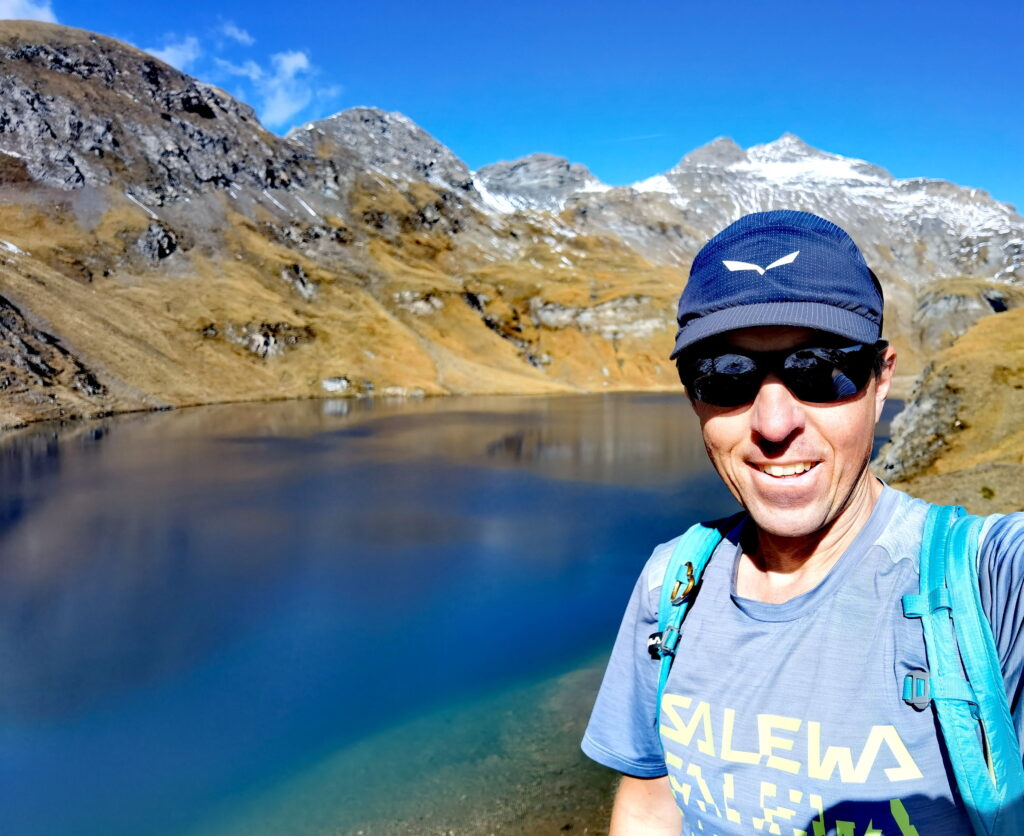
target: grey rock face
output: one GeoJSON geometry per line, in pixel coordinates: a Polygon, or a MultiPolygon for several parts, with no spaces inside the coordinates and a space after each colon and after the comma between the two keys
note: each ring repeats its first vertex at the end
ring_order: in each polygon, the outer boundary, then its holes
{"type": "Polygon", "coordinates": [[[153,261],[158,261],[167,257],[177,250],[178,246],[177,238],[174,232],[158,223],[152,223],[139,239],[136,245],[139,251],[153,261]]]}
{"type": "Polygon", "coordinates": [[[689,154],[667,173],[635,185],[633,191],[664,196],[660,202],[629,201],[616,194],[576,194],[569,201],[589,229],[620,234],[649,258],[662,263],[687,264],[694,254],[690,239],[701,243],[743,214],[774,209],[796,209],[822,215],[846,229],[864,250],[867,260],[883,279],[900,279],[918,287],[936,279],[962,276],[1012,282],[1024,274],[1024,220],[1011,206],[995,201],[982,190],[963,188],[947,182],[918,179],[896,180],[878,166],[815,149],[788,133],[776,141],[743,151],[730,140],[720,139],[689,154]],[[662,240],[628,231],[632,228],[686,229],[688,235],[670,235],[662,240]]]}
{"type": "Polygon", "coordinates": [[[455,191],[474,192],[472,176],[465,164],[447,148],[402,114],[386,112],[375,108],[357,107],[339,113],[326,119],[313,122],[289,132],[288,137],[294,144],[310,149],[316,148],[326,141],[348,152],[362,170],[376,171],[391,179],[415,181],[423,180],[455,191]]]}
{"type": "Polygon", "coordinates": [[[213,87],[202,84],[138,50],[104,37],[43,23],[4,23],[0,36],[0,152],[21,161],[32,180],[63,189],[130,181],[135,198],[155,206],[215,188],[247,187],[257,189],[310,185],[336,177],[328,166],[262,129],[250,108],[213,87]]]}
{"type": "Polygon", "coordinates": [[[917,344],[925,353],[932,353],[948,346],[982,317],[1007,311],[1024,304],[1024,289],[992,283],[988,285],[976,284],[963,288],[960,292],[945,288],[926,289],[919,295],[917,306],[912,320],[913,334],[917,344]]]}
{"type": "Polygon", "coordinates": [[[959,430],[960,424],[958,417],[959,396],[943,375],[930,373],[932,369],[926,368],[922,373],[906,406],[893,420],[891,428],[892,441],[885,445],[872,465],[873,470],[886,481],[896,481],[910,478],[922,472],[936,460],[946,446],[948,438],[959,430]]]}
{"type": "Polygon", "coordinates": [[[732,138],[720,137],[694,150],[685,155],[677,167],[692,167],[697,166],[724,167],[736,163],[744,162],[748,159],[746,153],[732,138]]]}
{"type": "MultiPolygon", "coordinates": [[[[108,389],[94,373],[68,351],[55,336],[32,326],[17,307],[6,298],[0,296],[0,391],[13,400],[48,400],[42,393],[58,384],[64,384],[81,395],[100,404],[108,389]]],[[[49,400],[57,401],[57,395],[50,395],[49,400]]]]}
{"type": "Polygon", "coordinates": [[[563,207],[568,197],[580,192],[606,191],[609,187],[605,186],[584,166],[553,155],[538,153],[510,162],[501,162],[483,167],[475,172],[476,181],[486,199],[500,209],[532,209],[558,211],[563,207]]]}
{"type": "Polygon", "coordinates": [[[531,299],[530,314],[535,324],[552,329],[575,328],[584,333],[597,333],[607,340],[616,340],[625,337],[647,337],[664,330],[665,318],[662,311],[656,309],[647,297],[631,296],[612,300],[589,307],[566,306],[544,301],[537,297],[531,299]]]}

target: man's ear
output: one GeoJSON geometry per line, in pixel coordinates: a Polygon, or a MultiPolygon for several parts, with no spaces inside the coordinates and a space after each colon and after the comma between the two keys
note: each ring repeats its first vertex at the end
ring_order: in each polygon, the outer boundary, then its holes
{"type": "Polygon", "coordinates": [[[876,380],[875,398],[876,402],[876,422],[880,419],[885,400],[890,389],[896,365],[896,350],[891,346],[887,346],[882,355],[882,368],[876,380]]]}

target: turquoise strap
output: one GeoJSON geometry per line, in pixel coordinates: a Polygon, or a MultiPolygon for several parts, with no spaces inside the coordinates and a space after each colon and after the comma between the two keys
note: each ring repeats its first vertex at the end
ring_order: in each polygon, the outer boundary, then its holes
{"type": "Polygon", "coordinates": [[[662,697],[677,649],[680,629],[684,618],[696,595],[704,569],[723,536],[719,528],[700,523],[691,527],[679,538],[667,565],[662,585],[658,608],[659,628],[662,646],[654,719],[655,728],[659,728],[662,697]],[[693,586],[689,594],[682,594],[688,585],[691,575],[693,586]]]}
{"type": "Polygon", "coordinates": [[[1024,792],[1024,775],[1020,750],[1008,708],[999,661],[991,631],[982,608],[977,577],[978,542],[983,521],[975,517],[963,517],[963,508],[932,506],[926,518],[920,558],[920,593],[903,597],[904,614],[921,619],[931,674],[910,674],[904,682],[904,693],[912,705],[922,689],[927,689],[940,724],[956,783],[977,836],[1009,836],[1024,833],[1020,807],[1024,792]],[[969,681],[961,675],[961,660],[969,681]],[[979,740],[979,730],[984,738],[984,746],[979,740]]]}
{"type": "Polygon", "coordinates": [[[967,676],[974,687],[988,755],[986,772],[974,781],[981,786],[973,792],[980,817],[986,819],[989,834],[1024,834],[1024,774],[1020,746],[1008,703],[1000,662],[990,624],[982,606],[977,567],[980,534],[984,524],[984,518],[969,516],[958,519],[952,529],[946,571],[948,587],[952,598],[958,646],[967,676]]]}
{"type": "Polygon", "coordinates": [[[948,588],[943,588],[929,590],[927,594],[908,594],[903,596],[903,608],[905,617],[921,617],[928,613],[934,612],[940,609],[952,609],[951,600],[948,588]]]}

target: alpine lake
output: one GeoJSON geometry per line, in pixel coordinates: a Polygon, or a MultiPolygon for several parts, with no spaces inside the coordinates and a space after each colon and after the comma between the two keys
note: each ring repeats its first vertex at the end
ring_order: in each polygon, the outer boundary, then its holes
{"type": "MultiPolygon", "coordinates": [[[[737,507],[708,464],[695,419],[683,395],[624,394],[541,397],[305,401],[214,406],[27,428],[0,435],[0,834],[7,836],[231,836],[605,832],[615,774],[583,757],[578,746],[625,603],[651,548],[675,536],[693,521],[726,515],[737,507]]],[[[898,402],[886,407],[881,437],[898,402]]]]}

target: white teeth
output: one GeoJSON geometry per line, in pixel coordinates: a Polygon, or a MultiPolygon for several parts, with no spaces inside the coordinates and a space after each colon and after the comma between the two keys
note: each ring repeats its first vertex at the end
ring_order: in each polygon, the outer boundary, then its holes
{"type": "Polygon", "coordinates": [[[779,465],[771,464],[760,466],[761,471],[773,477],[780,477],[796,475],[805,472],[813,467],[815,463],[809,462],[803,462],[787,465],[779,465]]]}

